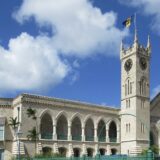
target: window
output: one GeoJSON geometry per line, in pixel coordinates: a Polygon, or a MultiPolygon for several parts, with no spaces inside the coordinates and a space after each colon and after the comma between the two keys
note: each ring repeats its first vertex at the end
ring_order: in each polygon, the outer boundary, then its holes
{"type": "Polygon", "coordinates": [[[145,100],[141,100],[141,108],[144,109],[145,107],[145,100]]]}
{"type": "Polygon", "coordinates": [[[132,83],[130,81],[130,94],[132,94],[132,83]]]}
{"type": "Polygon", "coordinates": [[[141,133],[144,133],[145,129],[145,127],[143,123],[141,123],[141,133]]]}
{"type": "Polygon", "coordinates": [[[146,95],[146,87],[147,87],[145,78],[142,78],[140,82],[139,81],[140,89],[140,95],[146,95]]]}
{"type": "Polygon", "coordinates": [[[129,99],[127,100],[126,101],[126,108],[130,108],[130,99],[129,99]]]}
{"type": "Polygon", "coordinates": [[[129,133],[131,129],[130,128],[130,123],[127,123],[126,126],[126,133],[129,133]]]}
{"type": "Polygon", "coordinates": [[[4,140],[4,126],[0,126],[0,140],[4,140]]]}

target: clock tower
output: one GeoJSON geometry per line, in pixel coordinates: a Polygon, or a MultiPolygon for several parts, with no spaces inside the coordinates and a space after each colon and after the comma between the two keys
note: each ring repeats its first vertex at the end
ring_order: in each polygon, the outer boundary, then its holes
{"type": "Polygon", "coordinates": [[[150,39],[148,36],[148,42],[146,47],[139,44],[136,31],[135,30],[135,35],[134,42],[132,46],[126,49],[124,47],[122,42],[121,47],[120,55],[121,63],[121,111],[120,115],[121,119],[121,154],[136,154],[140,153],[143,149],[147,149],[149,146],[150,124],[150,82],[149,78],[150,70],[150,62],[151,48],[150,39]]]}

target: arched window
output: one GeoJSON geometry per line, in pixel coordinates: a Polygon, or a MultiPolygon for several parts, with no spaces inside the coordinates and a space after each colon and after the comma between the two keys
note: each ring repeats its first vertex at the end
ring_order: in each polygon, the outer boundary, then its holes
{"type": "Polygon", "coordinates": [[[99,141],[104,142],[106,141],[106,126],[103,120],[102,120],[100,121],[99,121],[98,125],[98,129],[97,133],[98,139],[99,141]]]}
{"type": "Polygon", "coordinates": [[[41,137],[43,139],[52,139],[53,129],[53,124],[51,116],[47,113],[45,113],[41,119],[41,123],[40,127],[41,137]]]}
{"type": "Polygon", "coordinates": [[[81,126],[81,122],[79,118],[77,117],[75,117],[72,122],[71,132],[72,136],[72,140],[76,140],[81,141],[81,133],[82,131],[81,126]]]}
{"type": "Polygon", "coordinates": [[[80,148],[73,148],[74,156],[75,157],[80,157],[80,148]]]}
{"type": "Polygon", "coordinates": [[[140,85],[140,95],[146,95],[147,91],[146,93],[147,89],[146,91],[147,88],[147,86],[146,83],[147,85],[146,78],[145,77],[142,77],[139,83],[140,85]]]}
{"type": "Polygon", "coordinates": [[[112,121],[109,126],[109,136],[110,142],[116,142],[117,140],[117,129],[116,125],[114,121],[112,121]]]}
{"type": "Polygon", "coordinates": [[[58,118],[57,125],[57,130],[56,128],[57,132],[57,139],[62,140],[67,140],[68,130],[68,125],[66,117],[63,115],[62,115],[58,118]]]}
{"type": "Polygon", "coordinates": [[[88,119],[85,126],[85,137],[86,141],[94,141],[94,125],[92,120],[90,119],[88,119]]]}
{"type": "Polygon", "coordinates": [[[42,150],[44,156],[47,155],[47,156],[51,156],[52,154],[52,148],[48,147],[43,147],[42,150]]]}
{"type": "Polygon", "coordinates": [[[89,157],[93,157],[93,149],[91,148],[87,148],[87,156],[89,157]]]}
{"type": "Polygon", "coordinates": [[[130,78],[127,78],[126,82],[125,83],[125,95],[133,94],[132,93],[132,81],[131,83],[130,78]]]}
{"type": "Polygon", "coordinates": [[[66,157],[67,149],[63,147],[59,147],[61,148],[58,148],[59,153],[62,157],[66,157]]]}

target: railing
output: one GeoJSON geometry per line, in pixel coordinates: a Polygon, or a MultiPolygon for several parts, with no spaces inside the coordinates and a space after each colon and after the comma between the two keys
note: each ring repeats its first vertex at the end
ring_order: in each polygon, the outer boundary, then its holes
{"type": "Polygon", "coordinates": [[[92,136],[86,136],[85,140],[88,141],[94,141],[94,137],[92,136]]]}
{"type": "Polygon", "coordinates": [[[41,139],[52,139],[52,133],[41,133],[41,139]]]}
{"type": "Polygon", "coordinates": [[[101,142],[106,142],[106,137],[100,137],[102,136],[98,137],[98,141],[101,142]]]}
{"type": "Polygon", "coordinates": [[[67,140],[67,138],[68,140],[67,135],[62,135],[58,134],[57,137],[58,140],[67,140]]]}
{"type": "Polygon", "coordinates": [[[82,140],[81,136],[72,136],[72,140],[81,141],[82,140]]]}
{"type": "Polygon", "coordinates": [[[109,141],[113,143],[116,143],[117,142],[117,138],[109,138],[109,141]]]}

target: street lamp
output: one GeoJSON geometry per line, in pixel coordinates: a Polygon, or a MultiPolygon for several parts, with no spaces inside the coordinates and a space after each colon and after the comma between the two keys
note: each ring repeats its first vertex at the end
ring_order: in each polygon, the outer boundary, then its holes
{"type": "Polygon", "coordinates": [[[18,139],[17,144],[18,142],[18,160],[20,160],[20,136],[23,134],[21,130],[20,131],[20,126],[19,117],[20,107],[17,107],[18,115],[18,131],[16,133],[18,139]]]}

